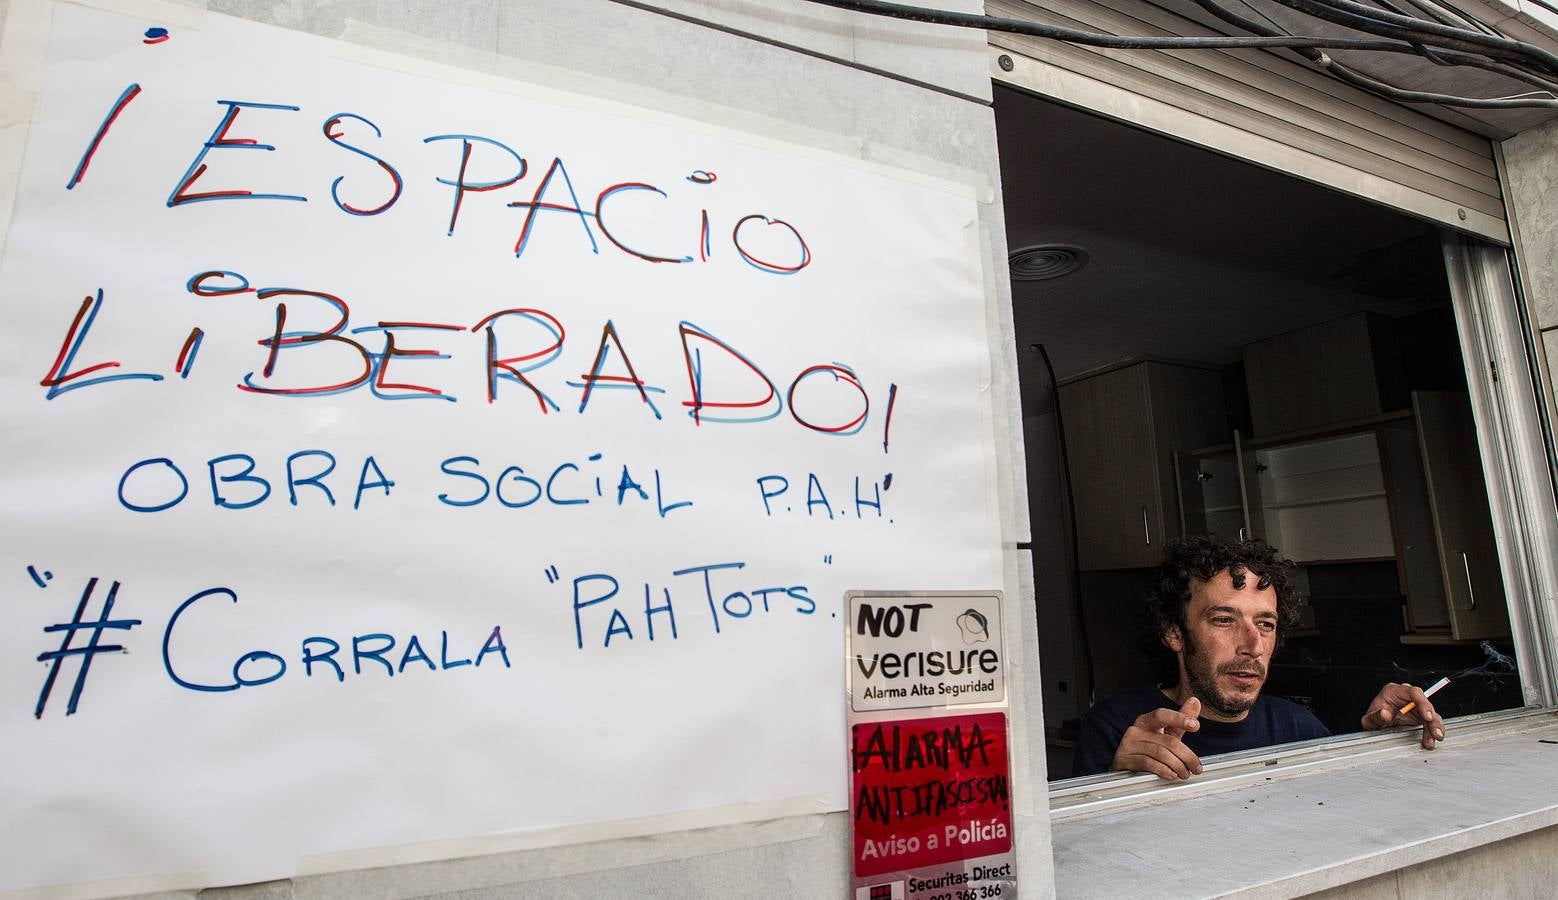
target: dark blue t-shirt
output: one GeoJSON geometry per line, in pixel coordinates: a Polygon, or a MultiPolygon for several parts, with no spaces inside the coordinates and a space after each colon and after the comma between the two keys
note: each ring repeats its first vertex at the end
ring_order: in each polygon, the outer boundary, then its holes
{"type": "MultiPolygon", "coordinates": [[[[1182,740],[1198,757],[1202,757],[1328,736],[1330,732],[1308,709],[1291,701],[1262,694],[1243,720],[1233,723],[1217,722],[1202,716],[1199,731],[1186,733],[1182,740]]],[[[1143,714],[1159,708],[1178,709],[1179,705],[1168,698],[1154,685],[1115,694],[1094,705],[1082,722],[1073,765],[1073,776],[1088,775],[1108,771],[1119,743],[1125,731],[1143,714]]]]}

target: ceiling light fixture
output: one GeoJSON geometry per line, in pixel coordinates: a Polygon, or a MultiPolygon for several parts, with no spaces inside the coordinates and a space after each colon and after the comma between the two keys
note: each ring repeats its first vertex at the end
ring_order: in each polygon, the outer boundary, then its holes
{"type": "Polygon", "coordinates": [[[1045,244],[1025,247],[1012,251],[1009,255],[1009,265],[1012,279],[1018,281],[1038,281],[1058,278],[1075,272],[1083,268],[1089,260],[1089,254],[1080,247],[1064,244],[1045,244]]]}

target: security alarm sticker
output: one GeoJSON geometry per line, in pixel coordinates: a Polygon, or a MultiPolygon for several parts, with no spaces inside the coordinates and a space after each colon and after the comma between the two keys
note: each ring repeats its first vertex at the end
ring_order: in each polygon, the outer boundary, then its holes
{"type": "Polygon", "coordinates": [[[856,712],[999,703],[1006,697],[999,592],[984,593],[888,596],[853,593],[849,595],[849,683],[852,707],[856,712]]]}
{"type": "Polygon", "coordinates": [[[910,719],[880,719],[852,723],[851,747],[854,884],[856,900],[935,898],[962,900],[997,897],[1010,900],[1016,896],[1017,884],[1014,870],[1006,712],[989,712],[910,719]]]}

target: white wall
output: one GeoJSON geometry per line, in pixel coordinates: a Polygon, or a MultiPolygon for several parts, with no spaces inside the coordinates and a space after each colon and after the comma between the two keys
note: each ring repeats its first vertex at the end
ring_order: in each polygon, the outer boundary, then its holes
{"type": "Polygon", "coordinates": [[[1397,900],[1413,897],[1549,897],[1558,878],[1558,829],[1548,828],[1476,849],[1450,855],[1336,888],[1309,895],[1316,900],[1397,900]]]}

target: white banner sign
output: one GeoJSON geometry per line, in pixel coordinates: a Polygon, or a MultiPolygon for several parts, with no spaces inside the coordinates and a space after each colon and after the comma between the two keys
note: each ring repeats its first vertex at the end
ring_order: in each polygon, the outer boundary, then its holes
{"type": "Polygon", "coordinates": [[[83,882],[193,885],[286,877],[312,856],[746,805],[745,817],[847,807],[839,648],[844,590],[996,585],[975,201],[965,194],[853,161],[636,109],[403,61],[371,66],[343,58],[330,41],[211,14],[200,31],[62,3],[54,8],[44,73],[0,271],[1,528],[0,740],[0,889],[83,882]]]}

